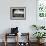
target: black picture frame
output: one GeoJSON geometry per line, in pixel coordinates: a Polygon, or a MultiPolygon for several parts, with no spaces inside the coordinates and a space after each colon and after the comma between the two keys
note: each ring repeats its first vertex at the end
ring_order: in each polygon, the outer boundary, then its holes
{"type": "Polygon", "coordinates": [[[26,7],[11,7],[10,10],[10,19],[13,20],[25,20],[26,18],[26,7]]]}

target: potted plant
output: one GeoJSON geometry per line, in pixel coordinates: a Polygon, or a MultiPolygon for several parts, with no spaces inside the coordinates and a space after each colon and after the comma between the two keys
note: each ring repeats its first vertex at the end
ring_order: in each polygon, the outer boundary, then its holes
{"type": "Polygon", "coordinates": [[[46,36],[45,34],[46,34],[45,32],[35,32],[33,35],[36,37],[38,42],[40,43],[40,41],[42,38],[46,38],[43,36],[46,36]]]}
{"type": "Polygon", "coordinates": [[[31,26],[37,30],[41,29],[45,29],[45,26],[41,26],[33,25],[31,26]]]}

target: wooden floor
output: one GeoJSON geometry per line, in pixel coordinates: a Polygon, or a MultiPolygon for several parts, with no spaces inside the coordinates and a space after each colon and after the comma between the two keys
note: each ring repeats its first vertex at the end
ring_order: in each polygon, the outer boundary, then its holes
{"type": "MultiPolygon", "coordinates": [[[[15,41],[14,43],[10,42],[9,44],[8,42],[8,46],[15,46],[15,41]]],[[[37,43],[32,42],[31,44],[30,42],[30,46],[37,46],[37,43]]],[[[3,41],[2,44],[0,41],[0,46],[4,46],[4,45],[3,41]]],[[[41,46],[46,46],[46,44],[45,42],[44,45],[41,46]]]]}

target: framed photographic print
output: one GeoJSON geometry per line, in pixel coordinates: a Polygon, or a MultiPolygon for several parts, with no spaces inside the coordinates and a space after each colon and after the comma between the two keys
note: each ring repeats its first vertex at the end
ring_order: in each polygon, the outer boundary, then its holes
{"type": "Polygon", "coordinates": [[[11,7],[10,10],[10,19],[13,20],[25,20],[26,18],[26,8],[24,7],[11,7]]]}

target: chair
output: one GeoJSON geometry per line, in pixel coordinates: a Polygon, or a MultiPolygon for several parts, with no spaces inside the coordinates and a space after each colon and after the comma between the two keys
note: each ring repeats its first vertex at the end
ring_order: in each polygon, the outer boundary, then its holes
{"type": "Polygon", "coordinates": [[[6,33],[5,36],[5,46],[9,45],[8,44],[7,39],[11,37],[12,36],[17,36],[17,38],[15,38],[16,42],[16,46],[18,46],[18,34],[16,35],[17,34],[12,34],[6,33]]]}
{"type": "Polygon", "coordinates": [[[19,46],[30,46],[30,42],[29,42],[29,33],[21,33],[21,36],[22,38],[20,39],[21,40],[21,39],[24,40],[24,41],[19,42],[19,46]],[[25,39],[25,40],[24,40],[25,39]]]}
{"type": "Polygon", "coordinates": [[[7,43],[7,38],[13,37],[12,38],[14,37],[12,36],[17,36],[17,38],[14,39],[17,40],[16,42],[16,46],[18,46],[18,31],[18,27],[15,28],[11,28],[11,33],[5,33],[5,46],[7,46],[8,42],[7,43]]]}

